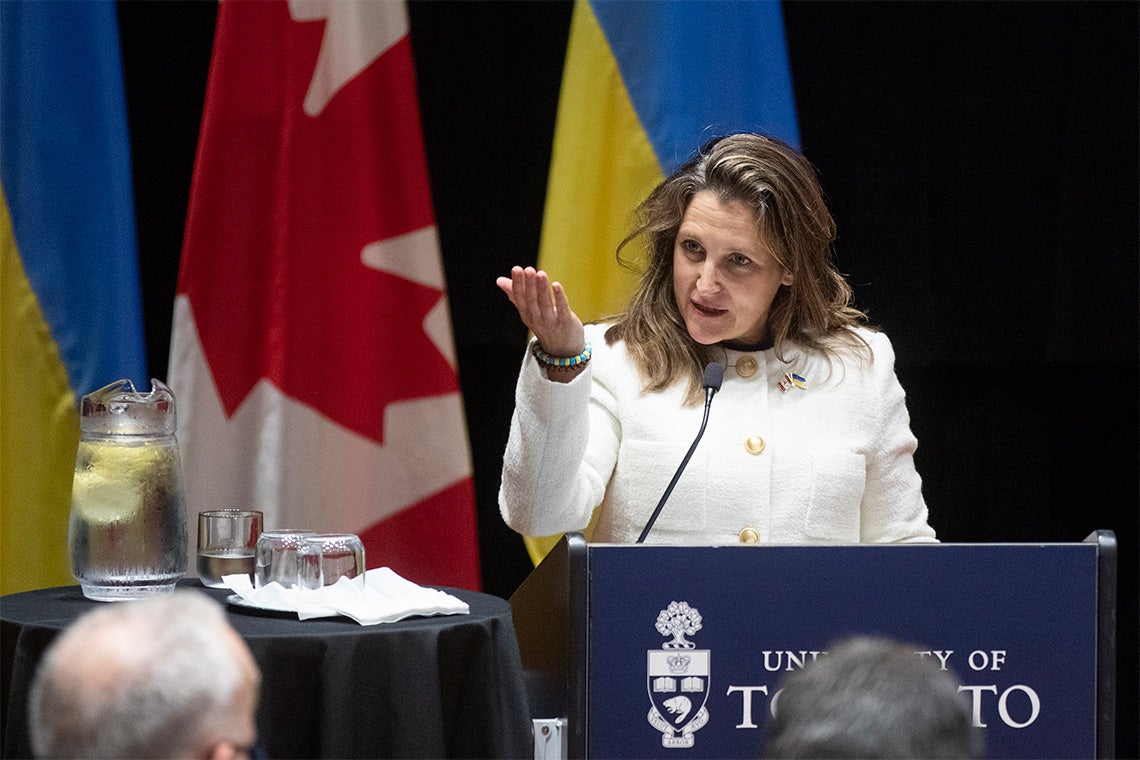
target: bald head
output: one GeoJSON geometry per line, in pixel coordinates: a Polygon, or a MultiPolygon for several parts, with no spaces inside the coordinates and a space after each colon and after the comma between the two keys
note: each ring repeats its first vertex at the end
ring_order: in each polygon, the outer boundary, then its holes
{"type": "Polygon", "coordinates": [[[200,592],[179,591],[171,595],[111,604],[82,616],[51,645],[34,679],[29,702],[29,719],[33,747],[38,757],[204,758],[225,756],[231,751],[245,751],[256,739],[255,715],[261,676],[243,640],[228,624],[220,606],[200,592]]]}

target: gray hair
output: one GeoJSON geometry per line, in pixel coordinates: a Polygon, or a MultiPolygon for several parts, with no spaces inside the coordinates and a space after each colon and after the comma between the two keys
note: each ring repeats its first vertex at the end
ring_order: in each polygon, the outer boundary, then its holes
{"type": "Polygon", "coordinates": [[[34,678],[29,701],[29,723],[33,749],[38,757],[65,758],[156,758],[189,755],[210,744],[210,728],[229,707],[242,680],[242,670],[225,635],[229,627],[220,605],[200,592],[177,590],[174,594],[114,604],[83,615],[52,643],[34,678]]]}
{"type": "Polygon", "coordinates": [[[959,693],[959,682],[951,672],[940,669],[939,662],[916,654],[918,649],[885,638],[857,637],[838,643],[824,656],[786,677],[767,728],[766,758],[911,758],[976,758],[982,756],[982,738],[973,725],[969,701],[959,693]]]}

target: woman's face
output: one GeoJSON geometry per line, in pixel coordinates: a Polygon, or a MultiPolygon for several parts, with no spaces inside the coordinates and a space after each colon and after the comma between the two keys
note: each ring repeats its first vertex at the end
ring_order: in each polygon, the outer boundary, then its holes
{"type": "Polygon", "coordinates": [[[771,307],[780,285],[792,285],[792,275],[775,260],[759,237],[751,209],[740,201],[721,202],[713,191],[702,191],[694,195],[683,216],[674,247],[673,276],[675,297],[689,334],[698,344],[711,345],[723,341],[756,344],[769,338],[768,320],[771,307]]]}

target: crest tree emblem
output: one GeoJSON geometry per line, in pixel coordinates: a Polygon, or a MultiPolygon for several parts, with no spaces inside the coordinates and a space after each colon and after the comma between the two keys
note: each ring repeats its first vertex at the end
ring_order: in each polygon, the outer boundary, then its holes
{"type": "Polygon", "coordinates": [[[693,649],[695,644],[685,639],[686,635],[692,636],[701,629],[701,616],[697,609],[690,607],[687,602],[680,602],[672,601],[666,609],[661,611],[656,622],[656,629],[664,636],[670,636],[674,638],[662,645],[662,649],[693,649]]]}

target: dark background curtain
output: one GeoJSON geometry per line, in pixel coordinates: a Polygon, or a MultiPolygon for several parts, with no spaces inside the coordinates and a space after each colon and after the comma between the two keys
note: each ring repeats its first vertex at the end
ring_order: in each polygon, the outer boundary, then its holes
{"type": "MultiPolygon", "coordinates": [[[[788,2],[783,6],[804,152],[818,167],[839,230],[838,261],[856,288],[858,302],[893,339],[919,447],[917,459],[933,524],[944,542],[1073,542],[1100,528],[1114,530],[1120,544],[1118,756],[1137,757],[1137,559],[1140,455],[1138,121],[1140,4],[1129,2],[788,2]]],[[[571,8],[568,2],[413,2],[410,14],[424,131],[473,452],[485,591],[507,597],[531,569],[521,542],[500,520],[495,495],[526,331],[493,282],[496,276],[536,258],[552,134],[571,8]]],[[[119,2],[132,144],[148,354],[152,376],[166,377],[173,294],[216,13],[214,2],[119,2]]]]}

